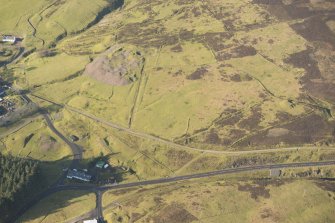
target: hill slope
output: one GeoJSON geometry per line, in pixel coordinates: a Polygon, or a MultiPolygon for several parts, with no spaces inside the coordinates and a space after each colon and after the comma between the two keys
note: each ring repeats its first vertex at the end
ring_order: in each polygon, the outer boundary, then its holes
{"type": "MultiPolygon", "coordinates": [[[[127,53],[129,48],[140,53],[146,60],[140,78],[131,85],[116,87],[96,81],[84,75],[64,82],[43,86],[36,90],[39,94],[47,96],[46,92],[62,87],[70,90],[51,98],[57,101],[76,106],[85,100],[85,110],[98,116],[118,123],[122,125],[182,143],[202,144],[214,148],[218,146],[232,147],[259,146],[272,146],[296,144],[331,143],[334,139],[333,126],[334,87],[331,72],[333,66],[331,49],[334,45],[333,19],[330,15],[334,12],[334,4],[309,2],[298,3],[287,1],[277,2],[241,0],[224,2],[212,0],[198,2],[173,0],[167,1],[149,1],[134,0],[127,1],[121,10],[108,15],[98,24],[84,32],[61,42],[56,49],[73,56],[86,55],[98,56],[111,46],[127,53]],[[315,39],[312,34],[319,28],[322,35],[315,39]],[[79,93],[73,89],[81,89],[79,93]]],[[[126,61],[121,63],[126,71],[130,65],[126,61]]]]}

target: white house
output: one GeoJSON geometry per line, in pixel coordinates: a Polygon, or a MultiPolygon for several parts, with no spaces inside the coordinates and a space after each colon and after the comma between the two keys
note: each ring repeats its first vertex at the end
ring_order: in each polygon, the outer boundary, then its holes
{"type": "Polygon", "coordinates": [[[89,182],[91,180],[92,176],[85,173],[86,172],[79,171],[75,169],[71,170],[72,169],[68,170],[67,176],[65,176],[69,179],[77,179],[82,181],[89,182]]]}
{"type": "Polygon", "coordinates": [[[95,219],[91,220],[84,220],[83,223],[97,223],[99,222],[95,219]]]}
{"type": "Polygon", "coordinates": [[[16,37],[11,35],[6,35],[2,36],[2,42],[6,42],[15,43],[16,41],[16,37]]]}

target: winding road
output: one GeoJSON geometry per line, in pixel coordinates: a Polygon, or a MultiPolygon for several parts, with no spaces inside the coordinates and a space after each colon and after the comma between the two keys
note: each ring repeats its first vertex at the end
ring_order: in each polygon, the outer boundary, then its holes
{"type": "Polygon", "coordinates": [[[23,54],[26,52],[24,47],[20,47],[18,53],[9,60],[8,61],[0,62],[0,67],[5,66],[9,64],[15,63],[22,58],[23,54]]]}
{"type": "MultiPolygon", "coordinates": [[[[17,213],[15,218],[10,222],[14,222],[27,211],[41,200],[57,192],[69,190],[80,190],[96,193],[96,209],[74,219],[69,222],[76,222],[84,219],[91,218],[103,219],[103,214],[102,199],[103,193],[109,190],[113,190],[127,188],[160,184],[178,182],[194,179],[208,178],[210,177],[222,175],[266,170],[305,167],[315,167],[335,165],[335,160],[330,161],[314,162],[291,163],[273,164],[249,166],[234,168],[230,168],[209,172],[192,174],[180,176],[162,178],[150,180],[127,183],[121,184],[100,186],[84,184],[78,185],[64,185],[64,180],[66,176],[65,172],[57,182],[41,193],[28,203],[21,209],[17,213]]],[[[73,143],[55,127],[48,113],[44,110],[40,109],[41,114],[45,120],[50,130],[69,146],[73,154],[73,160],[69,168],[75,168],[82,158],[82,150],[77,144],[73,143]]],[[[139,133],[127,128],[121,127],[117,125],[98,118],[92,115],[84,113],[68,106],[56,104],[86,116],[97,121],[117,129],[131,133],[140,137],[144,137],[169,144],[175,145],[175,143],[144,133],[139,133]]],[[[28,102],[33,103],[31,99],[25,94],[20,95],[28,102]]],[[[44,100],[48,100],[35,95],[34,96],[44,100]]],[[[205,151],[196,148],[204,153],[205,151]]],[[[48,101],[54,104],[54,102],[48,101]]]]}
{"type": "MultiPolygon", "coordinates": [[[[112,185],[99,186],[86,184],[69,184],[64,184],[64,179],[67,177],[65,171],[60,178],[55,183],[35,197],[21,209],[19,209],[15,217],[9,222],[14,222],[27,211],[43,199],[51,195],[61,191],[74,190],[78,190],[92,192],[96,194],[96,208],[93,210],[83,215],[71,220],[72,223],[87,218],[103,218],[103,210],[102,199],[103,195],[106,191],[120,189],[144,186],[155,185],[170,183],[176,183],[194,179],[199,179],[230,174],[234,174],[275,169],[295,168],[306,167],[312,167],[331,166],[335,165],[335,160],[330,161],[314,162],[290,163],[271,164],[248,166],[234,168],[230,168],[201,173],[197,173],[186,175],[170,177],[154,179],[142,181],[112,185]]],[[[221,154],[234,155],[286,151],[291,151],[305,148],[296,148],[298,147],[288,148],[259,150],[241,151],[226,151],[206,150],[178,144],[172,141],[165,139],[146,133],[137,131],[130,128],[124,127],[116,123],[100,118],[88,113],[64,104],[57,103],[47,98],[33,94],[30,95],[53,104],[63,107],[75,113],[86,117],[97,122],[118,130],[123,131],[134,136],[159,142],[176,148],[180,148],[204,153],[221,154]]],[[[71,150],[73,158],[69,168],[76,168],[82,158],[82,154],[83,152],[80,146],[72,142],[57,129],[53,123],[47,111],[40,109],[40,112],[44,119],[49,129],[63,141],[71,150]]],[[[36,36],[37,31],[32,22],[32,16],[26,20],[32,28],[32,35],[41,41],[43,46],[45,44],[44,40],[36,36]]],[[[24,48],[20,48],[18,54],[9,61],[4,64],[0,64],[0,66],[8,64],[19,60],[25,52],[24,48]]],[[[20,94],[30,103],[35,103],[25,94],[20,94]]],[[[135,99],[134,110],[138,99],[135,99]]],[[[129,124],[131,127],[131,122],[134,118],[131,118],[129,124]]],[[[133,117],[133,111],[131,116],[133,117]]]]}
{"type": "Polygon", "coordinates": [[[82,149],[76,144],[72,142],[65,136],[57,130],[52,121],[47,111],[40,109],[37,104],[32,101],[26,94],[21,94],[22,97],[29,103],[33,103],[38,107],[41,114],[42,115],[51,131],[55,133],[58,137],[68,145],[72,152],[74,158],[73,159],[73,163],[72,161],[71,167],[74,168],[82,158],[82,149]]]}
{"type": "Polygon", "coordinates": [[[68,145],[72,152],[73,156],[73,160],[70,166],[70,168],[74,168],[77,167],[79,162],[82,158],[82,150],[77,144],[73,143],[66,137],[57,130],[53,124],[51,120],[49,115],[46,113],[44,113],[42,114],[49,128],[50,129],[63,141],[68,145]]]}
{"type": "MultiPolygon", "coordinates": [[[[235,168],[231,168],[208,172],[172,177],[155,179],[151,180],[128,183],[115,185],[98,186],[90,185],[57,185],[48,189],[42,193],[29,203],[17,213],[17,216],[21,216],[30,208],[36,204],[41,200],[57,192],[69,190],[80,190],[85,191],[92,192],[96,193],[97,197],[97,203],[95,212],[95,218],[103,218],[102,214],[103,210],[102,203],[102,197],[103,193],[109,190],[121,189],[135,187],[161,184],[168,183],[179,182],[194,179],[198,179],[205,178],[222,175],[242,173],[245,172],[261,171],[265,170],[276,169],[295,168],[302,167],[315,167],[328,166],[335,165],[335,160],[330,161],[314,162],[293,163],[277,164],[259,165],[255,166],[250,166],[235,168]]],[[[85,219],[88,214],[82,215],[85,219]]],[[[89,216],[91,217],[93,212],[91,211],[89,216]]],[[[76,221],[83,220],[81,219],[76,219],[76,221]]]]}

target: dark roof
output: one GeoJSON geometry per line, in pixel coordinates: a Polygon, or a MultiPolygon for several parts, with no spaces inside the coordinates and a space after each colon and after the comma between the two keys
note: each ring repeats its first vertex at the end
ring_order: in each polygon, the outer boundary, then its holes
{"type": "Polygon", "coordinates": [[[81,171],[69,170],[67,176],[67,178],[72,179],[74,178],[80,180],[89,182],[91,180],[92,176],[85,173],[81,171]]]}
{"type": "Polygon", "coordinates": [[[6,94],[5,93],[5,89],[1,87],[0,88],[0,95],[6,94]]]}
{"type": "Polygon", "coordinates": [[[105,162],[101,160],[96,163],[96,167],[102,168],[105,164],[105,162]]]}
{"type": "Polygon", "coordinates": [[[79,139],[80,138],[75,135],[71,135],[70,138],[72,141],[78,141],[79,139]]]}

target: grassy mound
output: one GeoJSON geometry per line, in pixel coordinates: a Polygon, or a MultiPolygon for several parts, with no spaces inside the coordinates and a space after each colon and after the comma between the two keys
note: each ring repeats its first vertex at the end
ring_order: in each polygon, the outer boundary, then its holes
{"type": "Polygon", "coordinates": [[[144,59],[138,51],[132,51],[125,49],[121,47],[116,46],[111,48],[101,55],[96,58],[89,64],[86,67],[84,74],[88,75],[97,80],[114,86],[121,86],[133,83],[133,82],[137,81],[142,74],[141,74],[143,67],[144,59]]]}

